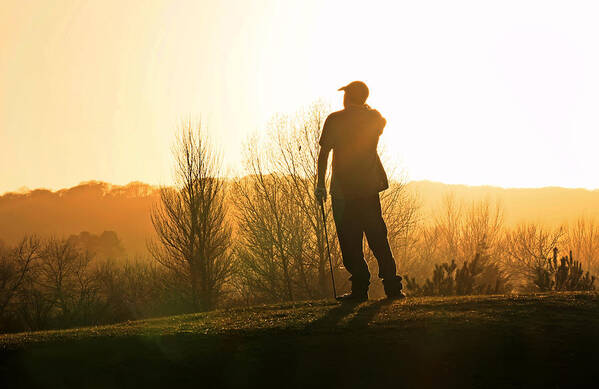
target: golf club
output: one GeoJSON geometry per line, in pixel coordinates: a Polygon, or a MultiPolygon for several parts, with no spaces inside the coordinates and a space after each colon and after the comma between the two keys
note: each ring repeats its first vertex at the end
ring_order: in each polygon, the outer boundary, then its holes
{"type": "Polygon", "coordinates": [[[329,263],[330,267],[332,282],[332,286],[334,295],[334,299],[337,300],[336,290],[333,270],[331,257],[328,239],[327,227],[326,223],[326,219],[324,207],[324,200],[322,199],[321,198],[320,203],[321,208],[324,230],[325,238],[329,263]]]}

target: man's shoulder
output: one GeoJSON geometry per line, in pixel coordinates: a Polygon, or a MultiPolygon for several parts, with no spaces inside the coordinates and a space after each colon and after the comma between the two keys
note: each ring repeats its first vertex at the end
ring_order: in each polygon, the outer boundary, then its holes
{"type": "Polygon", "coordinates": [[[358,114],[362,114],[377,116],[382,116],[378,110],[373,108],[368,105],[364,104],[364,105],[360,107],[347,109],[343,109],[338,111],[336,111],[330,114],[329,117],[336,116],[341,116],[358,114]]]}
{"type": "Polygon", "coordinates": [[[328,115],[327,120],[329,120],[337,118],[342,116],[347,112],[344,110],[341,110],[333,112],[328,115]]]}
{"type": "Polygon", "coordinates": [[[370,107],[365,105],[363,108],[357,109],[345,109],[333,112],[334,113],[329,114],[326,120],[329,124],[330,123],[338,121],[342,123],[348,120],[353,120],[366,117],[370,120],[379,120],[383,119],[383,118],[379,111],[370,107]]]}
{"type": "Polygon", "coordinates": [[[381,114],[378,110],[368,107],[366,111],[366,115],[368,115],[369,120],[373,122],[381,125],[384,127],[386,123],[386,120],[381,114]]]}
{"type": "Polygon", "coordinates": [[[329,128],[338,127],[339,125],[343,125],[345,114],[344,115],[344,110],[339,110],[341,111],[336,111],[329,114],[326,119],[324,125],[325,128],[329,128]]]}
{"type": "Polygon", "coordinates": [[[382,116],[379,111],[375,109],[368,106],[366,110],[366,113],[374,117],[382,117],[382,116]]]}

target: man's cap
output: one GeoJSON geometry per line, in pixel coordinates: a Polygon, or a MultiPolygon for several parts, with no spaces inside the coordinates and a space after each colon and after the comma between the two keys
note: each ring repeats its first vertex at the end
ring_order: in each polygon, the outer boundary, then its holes
{"type": "Polygon", "coordinates": [[[347,85],[342,87],[337,90],[344,91],[349,94],[353,98],[365,102],[369,95],[369,90],[367,86],[364,82],[360,81],[353,81],[347,85]]]}

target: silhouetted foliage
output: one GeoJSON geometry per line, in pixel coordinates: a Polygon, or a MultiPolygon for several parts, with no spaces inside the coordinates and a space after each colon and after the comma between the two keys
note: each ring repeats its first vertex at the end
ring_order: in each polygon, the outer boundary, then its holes
{"type": "Polygon", "coordinates": [[[189,302],[185,286],[168,270],[147,261],[107,260],[98,259],[69,239],[25,237],[17,246],[0,248],[0,332],[65,328],[74,326],[100,324],[163,315],[169,315],[194,311],[194,307],[189,302]]]}
{"type": "Polygon", "coordinates": [[[150,243],[148,247],[154,259],[170,271],[180,284],[187,288],[189,300],[196,310],[209,310],[214,308],[222,294],[223,288],[231,273],[231,229],[226,219],[225,194],[225,183],[221,176],[221,161],[202,133],[201,124],[195,125],[190,121],[183,123],[173,152],[175,160],[175,187],[162,187],[160,191],[160,203],[155,206],[151,213],[151,219],[159,240],[150,243]]]}
{"type": "Polygon", "coordinates": [[[105,231],[99,235],[98,235],[85,231],[75,235],[71,235],[68,239],[73,246],[92,255],[96,258],[101,259],[121,259],[126,257],[126,252],[122,244],[115,231],[105,231]]]}
{"type": "MultiPolygon", "coordinates": [[[[39,239],[34,237],[25,237],[13,248],[4,246],[0,247],[0,328],[3,322],[7,321],[7,315],[10,317],[15,310],[16,301],[24,286],[31,271],[31,269],[39,258],[41,249],[41,243],[39,239]]],[[[8,321],[14,321],[14,317],[9,320],[8,321]]]]}
{"type": "Polygon", "coordinates": [[[495,265],[489,262],[485,256],[477,253],[471,261],[465,261],[460,268],[453,260],[449,263],[435,264],[432,278],[426,279],[423,285],[419,285],[414,277],[405,276],[406,287],[410,294],[414,296],[440,296],[463,295],[495,294],[506,293],[509,289],[508,279],[510,278],[495,265]]]}
{"type": "Polygon", "coordinates": [[[538,224],[528,223],[523,223],[506,232],[505,237],[505,256],[503,260],[505,266],[510,272],[512,277],[522,290],[529,290],[533,280],[536,276],[536,270],[539,266],[543,266],[555,246],[563,240],[565,232],[563,227],[549,228],[538,224]]]}
{"type": "Polygon", "coordinates": [[[556,246],[553,250],[553,257],[546,258],[546,261],[536,266],[533,281],[534,285],[541,291],[581,291],[594,290],[594,286],[595,276],[591,276],[588,271],[584,273],[580,262],[573,260],[572,251],[570,251],[568,256],[563,256],[558,260],[558,250],[556,246]]]}
{"type": "MultiPolygon", "coordinates": [[[[321,298],[331,294],[329,273],[322,219],[319,206],[313,195],[316,178],[318,139],[327,108],[321,104],[315,104],[307,111],[299,113],[296,117],[276,116],[270,124],[270,141],[260,145],[256,139],[249,141],[245,158],[247,176],[234,182],[231,198],[236,210],[236,274],[233,281],[238,292],[243,296],[246,303],[321,298]]],[[[327,207],[326,215],[329,231],[334,231],[332,217],[327,207]]],[[[334,244],[331,251],[335,264],[342,262],[334,244]]]]}
{"type": "Polygon", "coordinates": [[[590,273],[597,274],[599,271],[599,263],[595,260],[599,258],[599,224],[597,220],[587,215],[583,215],[575,220],[568,226],[566,235],[564,245],[570,248],[577,259],[590,273]]]}

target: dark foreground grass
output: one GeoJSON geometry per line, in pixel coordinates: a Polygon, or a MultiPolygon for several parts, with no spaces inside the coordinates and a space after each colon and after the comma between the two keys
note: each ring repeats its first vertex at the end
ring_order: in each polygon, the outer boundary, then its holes
{"type": "Polygon", "coordinates": [[[597,387],[599,383],[599,297],[593,293],[514,296],[485,296],[441,298],[411,298],[401,301],[371,301],[357,305],[342,305],[332,302],[310,302],[226,310],[70,330],[0,335],[0,388],[27,387],[68,388],[247,387],[325,387],[336,388],[377,386],[399,388],[490,387],[597,387]]]}

